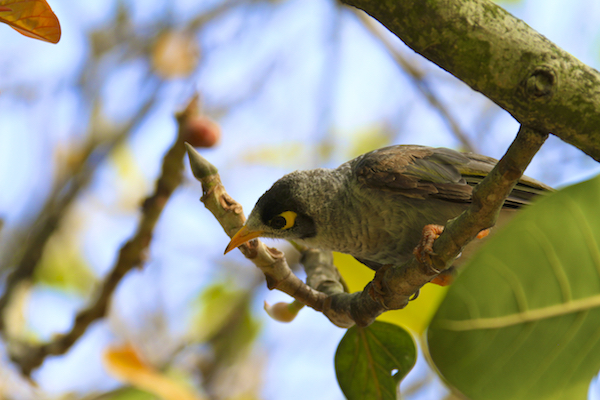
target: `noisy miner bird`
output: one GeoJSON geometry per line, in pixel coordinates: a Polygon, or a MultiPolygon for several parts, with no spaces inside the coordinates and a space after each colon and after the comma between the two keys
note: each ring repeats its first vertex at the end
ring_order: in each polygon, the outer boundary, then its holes
{"type": "MultiPolygon", "coordinates": [[[[293,172],[281,178],[259,199],[243,227],[236,233],[227,247],[225,253],[254,238],[263,237],[293,240],[313,248],[347,253],[374,270],[389,264],[398,265],[408,260],[421,239],[425,225],[445,225],[447,221],[457,216],[470,205],[473,189],[493,168],[498,160],[473,153],[463,153],[445,148],[436,148],[414,145],[397,145],[379,149],[362,155],[334,169],[318,169],[293,172]]],[[[516,210],[527,204],[536,196],[553,189],[524,175],[504,203],[499,222],[513,215],[516,210]]],[[[463,262],[470,250],[471,244],[464,249],[459,261],[463,262]]]]}

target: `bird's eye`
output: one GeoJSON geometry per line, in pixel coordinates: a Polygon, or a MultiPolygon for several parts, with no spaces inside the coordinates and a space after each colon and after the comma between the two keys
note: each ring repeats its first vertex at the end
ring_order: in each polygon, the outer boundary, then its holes
{"type": "Polygon", "coordinates": [[[291,211],[285,211],[280,214],[272,219],[269,224],[272,228],[284,230],[288,229],[294,226],[295,221],[297,214],[291,211]]]}

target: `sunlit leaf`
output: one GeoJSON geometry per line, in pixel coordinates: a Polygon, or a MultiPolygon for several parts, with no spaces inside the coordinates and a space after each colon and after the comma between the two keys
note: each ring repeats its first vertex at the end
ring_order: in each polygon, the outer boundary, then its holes
{"type": "Polygon", "coordinates": [[[83,224],[86,220],[86,216],[81,210],[75,209],[64,217],[60,227],[47,242],[41,260],[35,271],[34,278],[35,282],[51,286],[59,289],[84,295],[89,294],[96,282],[96,277],[82,253],[82,230],[83,224]]]}
{"type": "Polygon", "coordinates": [[[335,252],[333,253],[334,259],[334,264],[338,269],[342,275],[351,293],[362,290],[368,282],[370,282],[374,277],[374,271],[358,261],[351,255],[335,252]]]}
{"type": "Polygon", "coordinates": [[[244,152],[243,161],[249,163],[263,165],[282,167],[294,166],[296,168],[300,168],[304,165],[309,166],[314,166],[313,162],[319,159],[326,160],[331,156],[333,149],[331,143],[324,141],[320,143],[296,142],[288,141],[284,143],[273,145],[262,145],[258,147],[250,149],[244,152]]]}
{"type": "Polygon", "coordinates": [[[2,317],[5,330],[4,336],[10,340],[15,340],[22,343],[27,341],[36,342],[40,339],[32,335],[28,328],[27,322],[30,298],[32,285],[30,281],[25,280],[17,284],[13,292],[7,305],[5,306],[2,317]]]}
{"type": "Polygon", "coordinates": [[[201,342],[212,336],[220,330],[241,303],[246,300],[247,296],[243,290],[234,289],[226,283],[222,282],[217,282],[203,290],[197,300],[196,316],[194,318],[193,336],[200,342],[201,342]]]}
{"type": "Polygon", "coordinates": [[[25,36],[52,43],[58,43],[61,36],[61,31],[59,22],[46,0],[0,0],[0,21],[7,24],[25,36]]]}
{"type": "Polygon", "coordinates": [[[199,400],[203,398],[181,383],[163,374],[142,360],[131,345],[125,345],[117,347],[110,347],[106,349],[103,355],[104,364],[108,372],[123,381],[154,394],[166,400],[199,400]]]}
{"type": "Polygon", "coordinates": [[[156,396],[150,393],[138,389],[133,387],[124,387],[126,388],[121,388],[108,393],[103,394],[101,398],[103,400],[156,400],[156,396]]]}
{"type": "Polygon", "coordinates": [[[348,158],[353,158],[365,153],[391,144],[392,137],[392,133],[383,129],[379,126],[369,126],[367,129],[359,130],[353,133],[352,138],[352,146],[349,152],[348,158]]]}
{"type": "Polygon", "coordinates": [[[381,400],[386,399],[395,400],[397,397],[398,385],[415,364],[416,358],[416,349],[412,338],[408,332],[396,325],[376,321],[368,327],[360,328],[355,326],[349,329],[339,344],[335,357],[335,364],[337,380],[346,398],[350,400],[359,399],[381,400]]]}
{"type": "MultiPolygon", "coordinates": [[[[421,290],[417,299],[410,302],[408,306],[401,310],[394,310],[383,313],[377,320],[387,322],[405,327],[418,334],[422,334],[429,324],[446,293],[447,288],[432,284],[427,284],[421,290]]],[[[338,253],[334,253],[334,263],[344,278],[349,288],[350,292],[354,292],[362,290],[368,282],[372,280],[374,276],[374,272],[363,264],[359,262],[353,257],[349,255],[338,253]]]]}
{"type": "Polygon", "coordinates": [[[423,334],[430,323],[441,302],[444,298],[449,287],[444,287],[433,284],[428,284],[421,288],[418,298],[410,302],[405,309],[398,310],[394,310],[383,313],[377,320],[384,321],[403,326],[418,334],[423,334]]]}
{"type": "Polygon", "coordinates": [[[190,333],[192,340],[200,343],[211,339],[216,352],[220,353],[220,357],[227,358],[231,356],[235,357],[236,353],[245,349],[255,340],[259,328],[258,323],[252,315],[247,290],[237,289],[232,282],[226,281],[216,283],[207,287],[200,295],[197,300],[193,327],[190,333]],[[228,329],[223,329],[226,325],[228,329]]]}
{"type": "Polygon", "coordinates": [[[275,145],[262,145],[255,149],[250,149],[244,152],[243,160],[246,162],[262,165],[277,166],[287,166],[291,163],[299,163],[308,156],[308,153],[310,148],[303,143],[295,142],[287,142],[287,143],[275,145]]]}
{"type": "Polygon", "coordinates": [[[474,257],[450,289],[428,331],[429,352],[437,367],[448,382],[472,400],[484,399],[571,400],[586,399],[590,382],[600,368],[600,176],[592,180],[572,186],[539,200],[537,204],[520,212],[506,229],[499,231],[474,257]]]}
{"type": "Polygon", "coordinates": [[[119,196],[119,206],[125,210],[138,209],[141,201],[143,197],[148,190],[148,183],[138,162],[129,145],[125,144],[115,148],[112,152],[110,158],[111,163],[120,179],[116,182],[119,196]]]}

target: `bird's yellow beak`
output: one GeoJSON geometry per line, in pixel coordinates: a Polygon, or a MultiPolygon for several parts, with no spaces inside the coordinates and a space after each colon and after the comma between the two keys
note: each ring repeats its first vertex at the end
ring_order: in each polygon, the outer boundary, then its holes
{"type": "Polygon", "coordinates": [[[235,248],[236,248],[254,238],[260,237],[263,231],[259,231],[251,230],[244,225],[232,238],[225,250],[224,254],[226,254],[235,248]]]}

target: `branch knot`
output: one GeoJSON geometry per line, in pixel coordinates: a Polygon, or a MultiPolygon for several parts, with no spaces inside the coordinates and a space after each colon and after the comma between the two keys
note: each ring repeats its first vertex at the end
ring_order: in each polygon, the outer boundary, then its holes
{"type": "Polygon", "coordinates": [[[542,100],[547,101],[551,99],[555,91],[557,83],[557,77],[554,69],[546,65],[542,65],[535,68],[534,70],[525,81],[525,92],[527,96],[535,100],[542,100]]]}

